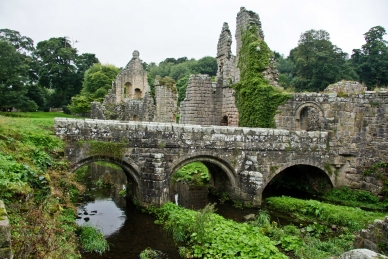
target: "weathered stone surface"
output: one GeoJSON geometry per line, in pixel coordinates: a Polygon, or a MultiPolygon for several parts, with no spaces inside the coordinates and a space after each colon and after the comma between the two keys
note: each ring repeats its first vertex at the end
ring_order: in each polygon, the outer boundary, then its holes
{"type": "Polygon", "coordinates": [[[388,257],[385,256],[372,251],[367,249],[356,249],[346,252],[339,257],[339,259],[373,259],[384,258],[388,258],[388,257]]]}
{"type": "Polygon", "coordinates": [[[340,184],[356,189],[368,190],[377,195],[381,195],[383,183],[376,175],[364,176],[362,172],[369,167],[378,162],[388,161],[388,95],[386,91],[375,92],[369,91],[364,93],[365,87],[355,82],[342,81],[329,87],[325,93],[297,93],[285,104],[278,108],[279,112],[276,116],[277,127],[290,130],[327,131],[329,135],[327,147],[332,153],[339,154],[333,163],[337,171],[337,179],[340,184]]]}
{"type": "Polygon", "coordinates": [[[104,99],[103,103],[93,102],[91,106],[91,118],[96,119],[116,119],[126,121],[147,121],[170,122],[175,122],[177,111],[177,92],[171,87],[167,87],[155,84],[155,96],[156,106],[150,92],[150,87],[148,84],[147,74],[142,65],[142,61],[139,57],[139,52],[135,50],[132,58],[125,68],[118,74],[110,89],[104,99]]]}
{"type": "Polygon", "coordinates": [[[325,168],[326,163],[333,164],[337,156],[332,152],[328,151],[326,145],[329,137],[326,132],[319,132],[291,131],[280,129],[265,129],[230,127],[148,122],[93,120],[89,119],[81,120],[55,118],[55,128],[57,135],[63,138],[67,143],[66,155],[71,162],[73,170],[97,158],[89,154],[87,144],[80,145],[79,141],[96,140],[106,142],[126,142],[126,147],[121,158],[102,158],[107,160],[111,159],[124,168],[126,172],[138,185],[139,201],[159,205],[171,199],[170,180],[173,174],[182,166],[192,161],[203,161],[210,169],[215,188],[229,193],[233,198],[256,205],[261,204],[261,194],[267,183],[277,174],[288,167],[301,164],[314,166],[325,172],[335,186],[335,174],[330,175],[325,168]]]}
{"type": "Polygon", "coordinates": [[[3,201],[0,200],[0,258],[11,259],[13,258],[11,247],[11,239],[10,226],[5,208],[3,201]]]}

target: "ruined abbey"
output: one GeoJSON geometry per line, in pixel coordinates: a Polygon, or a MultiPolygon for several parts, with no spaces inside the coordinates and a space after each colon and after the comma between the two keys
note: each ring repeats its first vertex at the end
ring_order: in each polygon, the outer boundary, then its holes
{"type": "MultiPolygon", "coordinates": [[[[388,161],[388,93],[383,88],[380,92],[368,91],[364,86],[357,82],[341,81],[328,87],[323,93],[296,93],[283,105],[278,108],[278,113],[275,118],[278,129],[300,132],[324,132],[328,134],[324,144],[328,153],[333,159],[325,165],[327,173],[336,172],[335,181],[337,186],[349,186],[356,189],[368,190],[376,194],[381,194],[383,183],[375,177],[362,175],[362,171],[377,162],[388,161]]],[[[228,126],[232,132],[239,123],[239,114],[235,104],[234,90],[231,86],[239,81],[238,54],[242,44],[241,39],[241,30],[251,25],[257,26],[259,38],[264,38],[260,20],[257,14],[242,7],[236,18],[237,23],[235,36],[236,42],[236,56],[232,55],[231,47],[232,41],[232,35],[227,23],[223,24],[217,47],[218,72],[214,83],[208,75],[191,75],[189,81],[186,92],[186,98],[182,101],[178,112],[177,105],[177,95],[175,87],[160,84],[156,81],[154,99],[150,93],[150,88],[147,82],[147,75],[142,66],[138,51],[134,51],[132,59],[117,77],[103,103],[92,103],[92,119],[117,119],[123,121],[170,122],[175,123],[176,114],[180,113],[180,123],[184,126],[188,124],[206,126],[228,126]]],[[[270,60],[269,65],[263,72],[264,76],[273,87],[278,87],[277,80],[278,74],[274,60],[270,60]]],[[[279,139],[275,141],[289,142],[289,149],[293,151],[293,139],[279,139]]],[[[311,144],[309,152],[314,153],[314,146],[318,147],[318,144],[311,144]]],[[[264,159],[277,160],[273,156],[264,159]]]]}

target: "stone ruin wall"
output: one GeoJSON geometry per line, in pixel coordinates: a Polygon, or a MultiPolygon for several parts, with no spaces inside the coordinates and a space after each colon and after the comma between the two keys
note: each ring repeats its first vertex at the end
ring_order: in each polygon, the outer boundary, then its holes
{"type": "Polygon", "coordinates": [[[144,97],[146,92],[150,92],[150,88],[148,84],[147,73],[144,69],[142,65],[142,61],[139,57],[139,51],[135,50],[132,58],[127,65],[123,70],[119,72],[114,83],[116,92],[116,96],[115,100],[117,104],[127,99],[140,99],[144,97]]]}
{"type": "MultiPolygon", "coordinates": [[[[213,85],[213,94],[209,94],[209,89],[203,89],[204,84],[195,85],[196,80],[192,81],[189,85],[192,92],[197,92],[189,97],[188,92],[186,99],[182,103],[180,108],[181,112],[181,118],[180,123],[207,125],[238,126],[238,110],[235,104],[234,90],[230,87],[239,81],[240,78],[237,66],[238,61],[236,56],[232,55],[231,47],[232,43],[232,36],[228,24],[224,22],[217,46],[217,60],[218,68],[216,81],[213,85]],[[213,114],[208,117],[201,115],[204,109],[206,114],[213,109],[213,114]],[[200,106],[205,103],[213,106],[200,106]],[[197,90],[192,90],[197,87],[197,90]],[[200,117],[195,117],[197,115],[200,117]]],[[[245,28],[251,24],[257,26],[259,37],[264,40],[264,35],[261,26],[259,15],[242,7],[237,15],[236,22],[236,49],[237,57],[242,44],[241,37],[241,30],[245,28]]],[[[278,73],[275,61],[272,57],[270,61],[270,66],[263,72],[264,76],[270,84],[276,87],[278,86],[278,73]]],[[[204,85],[211,86],[210,81],[204,85]]]]}
{"type": "Polygon", "coordinates": [[[98,102],[93,102],[91,106],[91,119],[109,119],[129,121],[147,121],[170,122],[175,122],[177,110],[177,102],[178,98],[176,93],[171,89],[160,86],[156,87],[155,96],[155,102],[150,93],[150,86],[148,85],[147,74],[142,65],[142,61],[139,57],[139,52],[135,50],[132,58],[125,68],[117,75],[116,80],[112,83],[112,87],[106,95],[102,104],[98,102]]]}
{"type": "Polygon", "coordinates": [[[191,75],[189,79],[188,85],[186,91],[186,98],[181,102],[180,109],[181,112],[180,117],[180,124],[212,125],[214,125],[215,115],[214,107],[213,90],[212,86],[211,77],[207,75],[191,75]]]}
{"type": "Polygon", "coordinates": [[[170,87],[163,85],[157,85],[155,82],[155,102],[157,103],[156,108],[156,116],[154,121],[159,122],[176,122],[178,94],[176,89],[174,86],[170,87]]]}
{"type": "Polygon", "coordinates": [[[337,153],[342,157],[340,162],[346,166],[338,172],[337,181],[342,185],[350,186],[351,188],[371,191],[372,193],[377,194],[381,191],[383,184],[379,178],[374,176],[364,176],[362,172],[367,168],[378,162],[388,161],[388,91],[383,91],[379,92],[365,91],[365,87],[356,82],[351,82],[343,81],[328,87],[328,90],[324,93],[302,93],[294,94],[292,98],[284,105],[279,108],[279,112],[276,117],[277,128],[281,129],[296,130],[320,130],[330,132],[331,138],[327,148],[337,153]],[[350,93],[343,92],[348,89],[350,93]],[[310,117],[310,112],[314,115],[310,117]],[[310,119],[315,116],[315,120],[310,119]],[[340,94],[334,91],[339,91],[340,94]]]}

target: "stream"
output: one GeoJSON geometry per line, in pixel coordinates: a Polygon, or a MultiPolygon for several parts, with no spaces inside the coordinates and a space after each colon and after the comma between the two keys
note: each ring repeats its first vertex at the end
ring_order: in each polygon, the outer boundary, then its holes
{"type": "MultiPolygon", "coordinates": [[[[181,258],[179,255],[178,250],[172,237],[167,235],[161,226],[154,224],[155,218],[150,215],[142,213],[133,203],[132,201],[120,195],[120,191],[124,189],[127,179],[125,175],[121,169],[97,163],[91,163],[82,174],[82,181],[86,188],[85,193],[79,197],[77,225],[89,224],[93,225],[102,231],[110,245],[110,250],[101,256],[95,253],[83,253],[81,257],[85,259],[98,258],[139,258],[139,254],[148,247],[163,252],[164,258],[175,259],[181,258]],[[111,184],[109,188],[103,188],[103,179],[110,181],[111,184]]],[[[248,208],[240,209],[233,207],[231,203],[221,203],[216,196],[209,195],[209,202],[216,203],[216,212],[226,218],[239,222],[244,222],[243,217],[248,214],[257,213],[258,208],[248,208]]],[[[282,224],[287,223],[273,215],[272,219],[282,224]]]]}

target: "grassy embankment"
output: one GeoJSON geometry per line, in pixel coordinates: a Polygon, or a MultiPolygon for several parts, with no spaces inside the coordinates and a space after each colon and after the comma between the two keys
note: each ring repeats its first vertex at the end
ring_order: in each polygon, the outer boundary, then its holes
{"type": "Polygon", "coordinates": [[[68,173],[68,163],[64,157],[64,143],[52,132],[54,117],[73,117],[62,113],[50,113],[36,112],[34,113],[0,113],[0,199],[4,201],[12,227],[11,233],[13,249],[15,258],[80,258],[79,249],[79,240],[75,232],[84,232],[75,225],[75,208],[71,199],[84,188],[76,182],[74,176],[68,173]]]}

